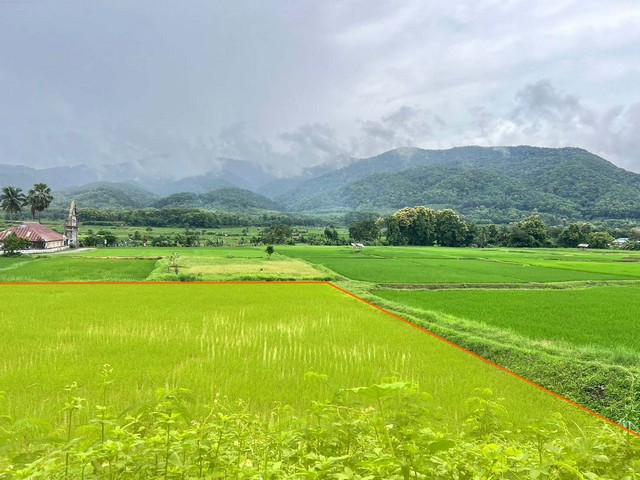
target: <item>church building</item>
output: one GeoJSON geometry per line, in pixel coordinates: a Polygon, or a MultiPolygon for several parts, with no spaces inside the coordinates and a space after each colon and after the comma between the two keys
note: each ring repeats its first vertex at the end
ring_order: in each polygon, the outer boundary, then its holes
{"type": "Polygon", "coordinates": [[[58,233],[37,222],[26,222],[20,225],[14,226],[0,232],[0,246],[4,239],[12,234],[29,241],[29,249],[35,252],[45,250],[56,251],[61,250],[67,247],[78,247],[78,232],[76,202],[72,201],[65,224],[65,235],[58,233]]]}
{"type": "Polygon", "coordinates": [[[78,246],[78,234],[77,215],[76,204],[74,199],[71,203],[68,214],[65,224],[65,229],[66,245],[73,248],[78,246]]]}

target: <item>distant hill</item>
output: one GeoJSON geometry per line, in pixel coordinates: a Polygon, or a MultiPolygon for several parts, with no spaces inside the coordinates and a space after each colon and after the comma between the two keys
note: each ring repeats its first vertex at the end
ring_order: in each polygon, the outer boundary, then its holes
{"type": "Polygon", "coordinates": [[[214,163],[216,168],[206,173],[177,179],[167,178],[161,169],[154,166],[152,161],[123,163],[108,165],[85,165],[56,167],[37,169],[21,165],[0,165],[0,187],[9,185],[28,190],[33,184],[43,182],[57,190],[101,182],[134,184],[161,196],[182,192],[205,193],[220,188],[238,187],[253,190],[275,180],[273,176],[252,162],[223,158],[217,158],[214,163]]]}
{"type": "Polygon", "coordinates": [[[626,171],[597,156],[579,148],[558,148],[516,147],[462,147],[446,150],[396,149],[375,157],[357,161],[346,167],[306,181],[291,184],[288,189],[273,197],[295,211],[318,212],[361,210],[374,210],[383,213],[407,206],[424,205],[440,208],[451,208],[478,220],[508,221],[534,211],[554,217],[572,219],[612,219],[640,217],[640,175],[626,171]]]}
{"type": "Polygon", "coordinates": [[[153,207],[160,208],[198,208],[208,210],[253,213],[264,211],[281,211],[285,208],[280,204],[263,196],[247,190],[236,188],[222,188],[203,194],[197,194],[189,192],[177,193],[161,199],[154,203],[153,207]]]}
{"type": "Polygon", "coordinates": [[[66,209],[74,198],[79,208],[122,209],[163,208],[197,208],[207,210],[252,213],[257,213],[265,211],[281,211],[285,208],[280,204],[263,196],[250,191],[233,187],[219,188],[206,193],[181,192],[164,197],[157,195],[134,184],[121,183],[97,182],[80,187],[76,187],[54,191],[54,200],[51,206],[52,210],[66,209]]]}
{"type": "Polygon", "coordinates": [[[58,191],[54,191],[54,200],[51,206],[53,208],[68,207],[72,199],[81,207],[104,208],[116,209],[131,208],[147,208],[154,204],[160,197],[134,184],[124,183],[97,182],[78,187],[63,189],[58,191]]]}

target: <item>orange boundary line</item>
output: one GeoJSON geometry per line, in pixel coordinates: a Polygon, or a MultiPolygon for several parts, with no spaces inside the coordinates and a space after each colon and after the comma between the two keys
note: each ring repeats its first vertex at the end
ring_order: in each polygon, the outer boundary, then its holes
{"type": "Polygon", "coordinates": [[[298,285],[302,284],[327,285],[332,285],[328,282],[324,281],[290,281],[277,280],[273,281],[198,281],[192,282],[170,281],[114,281],[110,282],[90,281],[83,281],[71,282],[67,281],[59,282],[52,281],[34,282],[0,282],[0,286],[5,286],[18,285],[22,286],[41,285],[244,285],[259,284],[298,285]]]}
{"type": "Polygon", "coordinates": [[[265,285],[327,285],[383,313],[459,350],[528,384],[597,418],[640,438],[639,433],[625,427],[616,422],[530,380],[496,363],[473,352],[433,332],[383,308],[363,298],[328,281],[221,281],[199,282],[146,282],[142,281],[130,282],[124,281],[120,282],[0,282],[0,286],[18,285],[22,286],[45,285],[191,285],[250,285],[254,284],[265,285]]]}
{"type": "Polygon", "coordinates": [[[329,285],[343,293],[352,297],[376,309],[437,339],[498,369],[547,393],[604,421],[610,424],[636,436],[640,438],[640,433],[634,431],[623,426],[618,423],[571,400],[536,383],[500,365],[465,348],[427,329],[391,312],[348,291],[330,282],[325,282],[329,285]]]}

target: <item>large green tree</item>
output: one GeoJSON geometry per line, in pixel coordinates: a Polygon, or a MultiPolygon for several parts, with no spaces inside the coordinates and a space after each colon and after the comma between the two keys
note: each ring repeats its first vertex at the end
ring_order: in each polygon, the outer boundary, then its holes
{"type": "Polygon", "coordinates": [[[588,243],[588,238],[594,228],[588,223],[580,222],[582,223],[572,223],[561,231],[556,240],[558,246],[571,248],[583,243],[588,243]]]}
{"type": "Polygon", "coordinates": [[[543,247],[548,245],[548,229],[546,225],[542,220],[539,215],[535,214],[522,220],[512,227],[509,240],[509,246],[520,247],[543,247]]]}
{"type": "Polygon", "coordinates": [[[387,236],[389,243],[393,245],[432,245],[436,238],[436,212],[428,207],[422,206],[404,208],[396,212],[388,219],[387,236]]]}
{"type": "Polygon", "coordinates": [[[2,192],[0,195],[0,208],[9,215],[12,220],[15,220],[26,200],[26,196],[19,187],[7,186],[2,188],[2,192]]]}
{"type": "Polygon", "coordinates": [[[265,244],[284,244],[288,242],[292,237],[293,233],[292,229],[287,225],[279,224],[274,225],[263,229],[260,233],[260,241],[265,244]]]}
{"type": "Polygon", "coordinates": [[[610,244],[615,239],[609,233],[605,232],[593,232],[588,238],[589,247],[597,249],[606,249],[610,248],[610,244]]]}
{"type": "Polygon", "coordinates": [[[377,240],[380,230],[376,220],[373,219],[369,220],[363,220],[354,222],[349,228],[349,238],[354,241],[359,242],[366,241],[371,242],[377,240]]]}
{"type": "Polygon", "coordinates": [[[37,214],[39,222],[41,212],[48,208],[53,200],[53,196],[50,187],[44,183],[37,183],[30,189],[26,198],[25,205],[29,205],[33,220],[35,220],[37,214]]]}
{"type": "Polygon", "coordinates": [[[467,234],[469,230],[468,226],[457,213],[449,209],[438,211],[436,211],[436,228],[435,230],[437,243],[442,246],[448,246],[452,247],[463,246],[467,240],[467,234]]]}
{"type": "Polygon", "coordinates": [[[0,250],[7,256],[15,256],[20,255],[20,251],[28,249],[30,244],[28,240],[17,236],[15,233],[12,233],[6,237],[0,245],[0,250]]]}

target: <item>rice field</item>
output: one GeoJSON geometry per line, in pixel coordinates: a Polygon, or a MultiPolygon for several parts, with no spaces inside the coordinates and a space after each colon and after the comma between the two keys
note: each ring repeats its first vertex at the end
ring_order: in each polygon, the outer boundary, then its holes
{"type": "Polygon", "coordinates": [[[393,378],[418,382],[423,390],[433,394],[433,409],[444,422],[454,422],[466,414],[465,399],[475,394],[475,388],[489,388],[502,398],[515,424],[561,412],[579,425],[592,425],[600,421],[525,383],[326,284],[249,284],[241,285],[190,283],[186,284],[40,285],[3,285],[0,291],[0,336],[20,341],[5,341],[0,352],[0,388],[6,398],[1,407],[14,418],[37,417],[59,423],[67,385],[78,382],[80,396],[87,399],[88,408],[81,415],[90,415],[95,405],[103,403],[100,372],[104,363],[113,366],[113,382],[108,388],[106,401],[120,409],[150,399],[158,386],[190,388],[198,405],[206,405],[217,394],[246,401],[253,411],[267,413],[274,402],[283,402],[296,407],[307,406],[312,399],[331,399],[337,388],[369,385],[393,378]],[[305,381],[305,374],[310,371],[328,375],[329,383],[305,381]]]}
{"type": "Polygon", "coordinates": [[[595,286],[587,288],[556,290],[493,290],[485,289],[421,291],[375,290],[375,295],[387,300],[427,311],[437,312],[504,329],[537,340],[561,341],[574,346],[598,348],[612,350],[627,349],[640,354],[640,324],[637,319],[640,308],[640,285],[630,286],[595,286]]]}
{"type": "Polygon", "coordinates": [[[250,256],[235,256],[231,255],[223,256],[189,256],[187,251],[187,255],[179,255],[173,260],[175,267],[171,267],[172,260],[166,258],[159,261],[154,271],[149,275],[148,280],[153,281],[171,281],[176,279],[176,272],[184,278],[185,276],[191,280],[204,281],[261,281],[330,280],[337,276],[329,271],[322,271],[301,260],[275,255],[271,258],[250,256]]]}
{"type": "Polygon", "coordinates": [[[58,254],[6,258],[0,257],[0,282],[69,282],[98,281],[107,282],[130,281],[260,281],[329,280],[337,276],[325,268],[316,268],[305,261],[276,254],[269,259],[263,248],[249,247],[231,247],[227,248],[105,248],[89,250],[69,251],[58,254]]]}
{"type": "Polygon", "coordinates": [[[146,279],[156,266],[156,259],[139,259],[123,258],[117,259],[95,258],[89,258],[66,255],[53,255],[32,257],[24,256],[16,259],[8,258],[0,258],[0,282],[56,282],[101,281],[106,282],[129,281],[142,281],[146,279]]]}
{"type": "Polygon", "coordinates": [[[301,258],[313,264],[320,264],[352,280],[383,284],[508,284],[586,281],[607,281],[630,280],[640,281],[640,254],[625,252],[580,252],[565,249],[531,250],[487,249],[424,247],[365,247],[361,253],[356,253],[349,247],[295,247],[281,247],[280,252],[293,258],[301,258]]]}

